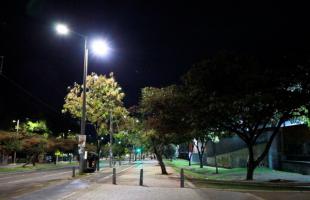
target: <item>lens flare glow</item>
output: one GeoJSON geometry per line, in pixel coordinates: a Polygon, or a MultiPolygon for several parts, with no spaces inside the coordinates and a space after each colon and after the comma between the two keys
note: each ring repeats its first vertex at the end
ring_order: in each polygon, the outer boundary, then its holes
{"type": "Polygon", "coordinates": [[[57,24],[56,27],[55,27],[58,34],[65,35],[69,34],[70,31],[69,31],[68,27],[64,24],[57,24]]]}
{"type": "Polygon", "coordinates": [[[107,56],[109,54],[110,48],[108,44],[105,40],[99,39],[92,41],[91,45],[91,49],[96,55],[101,56],[107,56]]]}

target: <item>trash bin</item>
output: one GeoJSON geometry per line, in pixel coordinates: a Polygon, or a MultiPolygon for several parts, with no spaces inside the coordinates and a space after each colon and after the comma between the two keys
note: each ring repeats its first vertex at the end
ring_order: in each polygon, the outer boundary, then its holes
{"type": "Polygon", "coordinates": [[[88,152],[87,155],[86,165],[85,172],[87,173],[91,173],[95,172],[97,164],[98,156],[98,154],[94,152],[88,152]]]}

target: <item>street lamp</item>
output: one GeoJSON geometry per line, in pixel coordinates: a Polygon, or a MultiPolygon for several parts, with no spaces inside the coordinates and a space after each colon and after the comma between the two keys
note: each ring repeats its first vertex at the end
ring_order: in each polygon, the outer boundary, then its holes
{"type": "MultiPolygon", "coordinates": [[[[20,122],[18,118],[17,120],[13,120],[13,123],[16,123],[15,130],[16,128],[16,135],[20,134],[19,133],[19,126],[20,122]]],[[[13,163],[16,164],[16,151],[14,151],[13,163]]]]}
{"type": "MultiPolygon", "coordinates": [[[[67,34],[72,33],[77,36],[78,36],[84,40],[84,62],[83,81],[82,106],[82,110],[80,138],[86,143],[85,131],[86,119],[86,82],[88,66],[88,40],[87,36],[84,35],[76,32],[69,29],[67,25],[59,23],[60,24],[56,24],[55,29],[58,34],[63,35],[69,35],[67,34]]],[[[92,47],[93,49],[95,54],[101,56],[105,56],[109,53],[108,52],[110,49],[108,45],[108,43],[103,40],[97,40],[99,39],[92,41],[92,47]]],[[[80,167],[80,173],[83,173],[85,170],[85,164],[84,158],[85,150],[83,145],[81,145],[79,150],[80,158],[79,169],[80,167]]]]}

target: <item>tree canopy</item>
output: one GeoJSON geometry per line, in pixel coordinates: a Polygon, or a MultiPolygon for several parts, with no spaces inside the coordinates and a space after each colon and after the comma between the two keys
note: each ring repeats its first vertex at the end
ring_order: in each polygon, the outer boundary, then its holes
{"type": "Polygon", "coordinates": [[[274,138],[285,121],[295,119],[299,117],[304,116],[307,112],[310,100],[309,91],[309,70],[307,65],[300,65],[288,61],[282,60],[272,65],[267,65],[261,64],[252,57],[229,54],[222,54],[204,61],[193,66],[183,78],[185,84],[189,89],[189,95],[194,106],[193,109],[200,113],[197,118],[202,120],[201,126],[206,126],[210,124],[219,129],[237,134],[248,146],[249,153],[248,172],[247,179],[252,179],[254,170],[267,154],[274,138]],[[266,145],[265,149],[260,156],[254,159],[253,148],[258,139],[267,129],[271,129],[272,133],[266,145]]]}

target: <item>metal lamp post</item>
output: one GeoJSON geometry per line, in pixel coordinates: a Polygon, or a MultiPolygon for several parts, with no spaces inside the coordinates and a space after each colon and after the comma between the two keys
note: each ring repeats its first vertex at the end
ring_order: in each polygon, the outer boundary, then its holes
{"type": "MultiPolygon", "coordinates": [[[[19,133],[19,123],[20,123],[19,119],[17,120],[13,120],[13,123],[16,123],[16,128],[15,126],[17,136],[19,133]]],[[[16,151],[14,151],[14,154],[13,163],[16,164],[16,151]]]]}
{"type": "MultiPolygon", "coordinates": [[[[79,149],[80,161],[79,163],[80,173],[83,173],[85,170],[85,151],[84,146],[86,142],[85,125],[86,127],[86,84],[87,80],[88,62],[88,40],[87,36],[84,35],[71,30],[65,25],[63,24],[57,24],[55,28],[58,33],[59,34],[63,35],[67,35],[70,33],[72,33],[78,36],[84,40],[84,61],[83,78],[83,82],[82,103],[82,107],[81,124],[80,135],[81,133],[79,140],[83,143],[79,145],[79,149]]],[[[109,48],[106,42],[102,40],[98,40],[93,43],[94,52],[97,54],[102,56],[107,54],[109,49],[109,48]]]]}
{"type": "Polygon", "coordinates": [[[112,148],[113,140],[113,127],[112,120],[113,116],[112,115],[112,111],[110,111],[110,121],[109,119],[110,125],[109,123],[110,127],[108,128],[110,128],[109,132],[110,140],[109,150],[109,154],[110,160],[109,165],[111,168],[113,164],[114,166],[113,161],[113,152],[112,148]]]}

